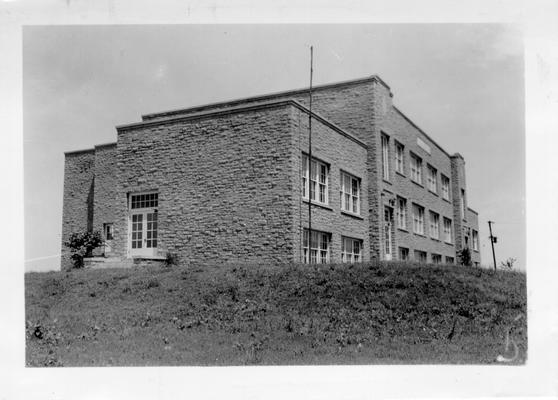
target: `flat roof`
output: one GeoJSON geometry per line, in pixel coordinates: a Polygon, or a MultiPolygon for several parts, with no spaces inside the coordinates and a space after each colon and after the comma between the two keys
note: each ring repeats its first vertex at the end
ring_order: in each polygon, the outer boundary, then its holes
{"type": "MultiPolygon", "coordinates": [[[[164,117],[189,112],[193,112],[207,108],[212,108],[221,107],[229,105],[234,105],[242,103],[267,100],[276,97],[283,97],[292,94],[297,94],[307,92],[309,91],[309,87],[301,88],[248,97],[240,98],[190,107],[170,110],[141,115],[143,120],[151,120],[157,118],[164,117]]],[[[313,86],[313,90],[317,90],[328,89],[341,86],[348,86],[368,82],[378,82],[391,91],[390,87],[376,74],[366,77],[313,86]]]]}
{"type": "Polygon", "coordinates": [[[341,128],[322,116],[314,112],[310,112],[308,108],[295,100],[291,99],[284,99],[282,100],[268,101],[245,104],[228,108],[205,111],[161,119],[144,121],[122,125],[116,127],[118,133],[124,132],[131,129],[144,127],[155,126],[177,122],[231,114],[254,110],[286,106],[293,106],[310,115],[314,118],[338,133],[355,142],[365,148],[368,148],[367,144],[362,141],[352,134],[341,128]]]}

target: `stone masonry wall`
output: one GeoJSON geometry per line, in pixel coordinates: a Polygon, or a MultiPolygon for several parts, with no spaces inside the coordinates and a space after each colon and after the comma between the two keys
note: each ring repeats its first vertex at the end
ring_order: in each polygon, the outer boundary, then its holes
{"type": "MultiPolygon", "coordinates": [[[[93,226],[93,205],[94,177],[95,154],[93,149],[84,151],[66,153],[65,157],[64,174],[63,203],[62,232],[62,243],[68,240],[72,233],[78,233],[92,230],[93,226]]],[[[61,251],[61,270],[69,270],[72,266],[69,249],[62,244],[61,251]]]]}
{"type": "MultiPolygon", "coordinates": [[[[442,261],[445,262],[447,256],[456,258],[455,243],[448,243],[444,240],[443,225],[443,217],[451,219],[454,226],[454,212],[452,202],[452,192],[450,186],[450,201],[442,198],[441,181],[442,174],[452,180],[452,169],[449,155],[412,124],[396,109],[392,106],[390,96],[384,94],[386,104],[384,108],[381,127],[382,133],[388,137],[389,159],[389,180],[384,180],[380,171],[380,183],[383,193],[383,204],[389,206],[389,199],[396,206],[397,197],[406,198],[407,208],[406,229],[397,228],[397,208],[393,207],[393,242],[394,254],[398,259],[400,247],[409,249],[409,257],[413,260],[414,250],[427,251],[427,261],[432,263],[432,254],[438,254],[442,256],[442,261]],[[424,207],[424,235],[413,232],[413,203],[424,207]],[[411,180],[410,161],[411,152],[422,159],[422,185],[411,180]],[[395,145],[396,141],[404,146],[404,167],[403,174],[395,171],[395,145]],[[427,184],[428,164],[437,170],[437,189],[435,193],[429,189],[427,184]],[[430,231],[430,211],[437,213],[439,217],[438,229],[439,233],[439,239],[433,238],[430,231]],[[430,155],[425,149],[418,145],[417,137],[430,147],[430,155]]],[[[382,162],[378,168],[382,168],[382,162]]]]}
{"type": "Polygon", "coordinates": [[[470,236],[471,243],[470,247],[471,251],[471,256],[473,263],[481,264],[480,249],[480,235],[479,237],[478,214],[474,211],[468,208],[467,213],[467,224],[469,229],[477,231],[478,250],[474,250],[472,242],[473,238],[472,231],[470,236]]]}
{"type": "Polygon", "coordinates": [[[127,219],[126,197],[129,193],[155,189],[159,194],[159,247],[162,255],[166,252],[176,253],[180,260],[195,263],[240,262],[268,262],[273,263],[292,262],[296,245],[293,212],[298,191],[291,173],[294,160],[292,151],[293,139],[290,106],[283,105],[208,117],[120,129],[118,137],[118,162],[117,166],[119,207],[122,215],[115,222],[115,234],[121,242],[115,251],[125,258],[127,219]]]}
{"type": "MultiPolygon", "coordinates": [[[[368,189],[367,170],[367,150],[365,146],[331,129],[318,121],[312,120],[312,157],[329,165],[329,180],[328,195],[329,201],[327,205],[312,204],[312,230],[324,231],[331,234],[330,257],[331,262],[341,262],[341,240],[342,236],[363,240],[363,249],[369,249],[368,189]],[[360,216],[341,211],[340,189],[341,170],[361,179],[360,216]]],[[[295,252],[295,260],[302,261],[301,243],[302,239],[302,228],[308,228],[308,201],[302,199],[302,153],[308,155],[308,114],[293,107],[292,120],[295,136],[295,142],[292,149],[295,162],[291,173],[296,179],[295,193],[296,199],[294,216],[297,235],[296,240],[299,244],[295,252]]],[[[363,261],[368,261],[370,257],[368,251],[362,253],[363,261]]]]}

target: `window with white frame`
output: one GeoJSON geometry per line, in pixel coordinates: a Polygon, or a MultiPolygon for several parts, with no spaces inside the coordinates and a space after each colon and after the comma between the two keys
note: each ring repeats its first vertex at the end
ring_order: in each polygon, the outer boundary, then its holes
{"type": "Polygon", "coordinates": [[[341,200],[341,209],[345,211],[351,212],[356,214],[360,214],[360,179],[345,172],[341,171],[341,188],[340,192],[341,200]]]}
{"type": "Polygon", "coordinates": [[[105,223],[103,226],[105,240],[113,240],[113,223],[105,223]]]}
{"type": "Polygon", "coordinates": [[[438,214],[434,212],[430,211],[430,223],[429,227],[430,233],[431,238],[438,239],[439,239],[439,214],[438,214]]]}
{"type": "Polygon", "coordinates": [[[399,197],[397,199],[397,207],[396,211],[397,217],[397,227],[401,229],[407,229],[407,203],[406,199],[399,197]]]}
{"type": "Polygon", "coordinates": [[[346,237],[342,237],[342,250],[341,254],[342,258],[342,262],[362,262],[362,255],[363,241],[359,239],[355,239],[346,237]]]}
{"type": "Polygon", "coordinates": [[[422,159],[414,154],[412,153],[411,152],[410,157],[411,181],[412,180],[417,183],[422,184],[422,159]]]}
{"type": "Polygon", "coordinates": [[[441,181],[442,197],[443,199],[450,200],[450,182],[449,178],[442,174],[441,175],[441,181]]]}
{"type": "Polygon", "coordinates": [[[472,231],[473,251],[474,250],[478,251],[479,250],[478,237],[478,232],[475,230],[472,231]]]}
{"type": "Polygon", "coordinates": [[[409,259],[409,248],[399,247],[399,260],[402,261],[408,261],[409,259]]]}
{"type": "Polygon", "coordinates": [[[158,193],[145,193],[143,194],[135,194],[131,195],[130,202],[130,209],[151,208],[158,208],[158,193]]]}
{"type": "Polygon", "coordinates": [[[421,206],[417,204],[413,204],[412,206],[413,212],[413,232],[419,234],[423,235],[424,233],[424,207],[421,206]]]}
{"type": "Polygon", "coordinates": [[[312,201],[324,204],[328,204],[329,169],[328,165],[315,159],[312,159],[310,170],[310,178],[309,175],[308,155],[303,155],[302,160],[303,164],[302,179],[302,190],[303,198],[308,199],[310,194],[310,199],[312,201]]]}
{"type": "Polygon", "coordinates": [[[442,256],[439,254],[433,254],[431,255],[432,263],[435,264],[441,264],[442,262],[442,256]]]}
{"type": "Polygon", "coordinates": [[[396,172],[398,172],[402,174],[404,174],[404,145],[396,141],[395,142],[395,168],[396,172]]]}
{"type": "Polygon", "coordinates": [[[331,234],[324,232],[312,230],[312,233],[309,241],[308,229],[304,229],[303,238],[303,258],[305,263],[318,264],[328,263],[330,256],[330,250],[331,234]]]}
{"type": "Polygon", "coordinates": [[[452,223],[451,219],[444,217],[443,221],[444,227],[443,225],[444,241],[448,243],[452,243],[452,223]]]}
{"type": "Polygon", "coordinates": [[[383,180],[389,180],[390,176],[389,175],[389,138],[386,134],[382,134],[381,138],[382,156],[383,180]]]}
{"type": "Polygon", "coordinates": [[[414,253],[414,257],[415,261],[423,263],[426,263],[427,261],[427,254],[425,251],[415,250],[414,253]]]}
{"type": "Polygon", "coordinates": [[[428,171],[427,181],[428,189],[433,192],[437,194],[437,169],[430,165],[429,164],[427,169],[428,171]]]}

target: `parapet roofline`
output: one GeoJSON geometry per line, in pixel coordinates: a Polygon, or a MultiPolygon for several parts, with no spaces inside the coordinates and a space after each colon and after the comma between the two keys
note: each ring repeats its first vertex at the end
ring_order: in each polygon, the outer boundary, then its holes
{"type": "MultiPolygon", "coordinates": [[[[290,94],[298,94],[310,91],[308,86],[304,88],[300,88],[249,97],[242,98],[219,102],[179,109],[177,109],[142,115],[142,120],[147,121],[152,119],[165,117],[187,112],[194,112],[197,110],[201,110],[209,107],[213,108],[217,107],[230,106],[247,102],[261,101],[268,100],[275,97],[283,97],[290,94]]],[[[378,82],[387,88],[391,92],[390,87],[377,75],[375,74],[367,77],[319,85],[313,87],[313,90],[327,89],[342,86],[348,86],[368,82],[378,82]]]]}
{"type": "Polygon", "coordinates": [[[73,150],[64,152],[65,155],[70,155],[82,153],[94,152],[98,148],[113,147],[117,145],[117,143],[115,142],[108,142],[110,143],[105,143],[97,145],[96,145],[92,148],[73,150]]]}
{"type": "MultiPolygon", "coordinates": [[[[310,110],[300,103],[292,99],[286,99],[284,100],[279,100],[246,104],[234,107],[206,111],[179,116],[161,119],[145,121],[117,126],[118,134],[131,129],[162,125],[176,122],[192,120],[204,118],[211,116],[219,116],[231,114],[260,109],[280,107],[289,105],[293,106],[310,115],[310,110]]],[[[330,128],[365,148],[368,148],[367,144],[362,141],[352,134],[343,129],[315,112],[311,112],[312,117],[330,128]]]]}

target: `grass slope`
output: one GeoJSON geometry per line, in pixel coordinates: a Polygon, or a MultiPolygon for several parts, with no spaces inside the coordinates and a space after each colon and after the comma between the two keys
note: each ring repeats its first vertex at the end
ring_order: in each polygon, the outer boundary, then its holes
{"type": "Polygon", "coordinates": [[[424,363],[494,363],[499,354],[510,358],[514,352],[510,344],[506,352],[506,332],[518,346],[518,356],[512,364],[525,363],[527,344],[526,311],[526,283],[524,274],[449,266],[427,266],[393,263],[370,263],[355,265],[251,267],[239,266],[146,268],[39,273],[29,273],[25,275],[26,317],[26,362],[28,366],[151,365],[335,364],[424,363]]]}

